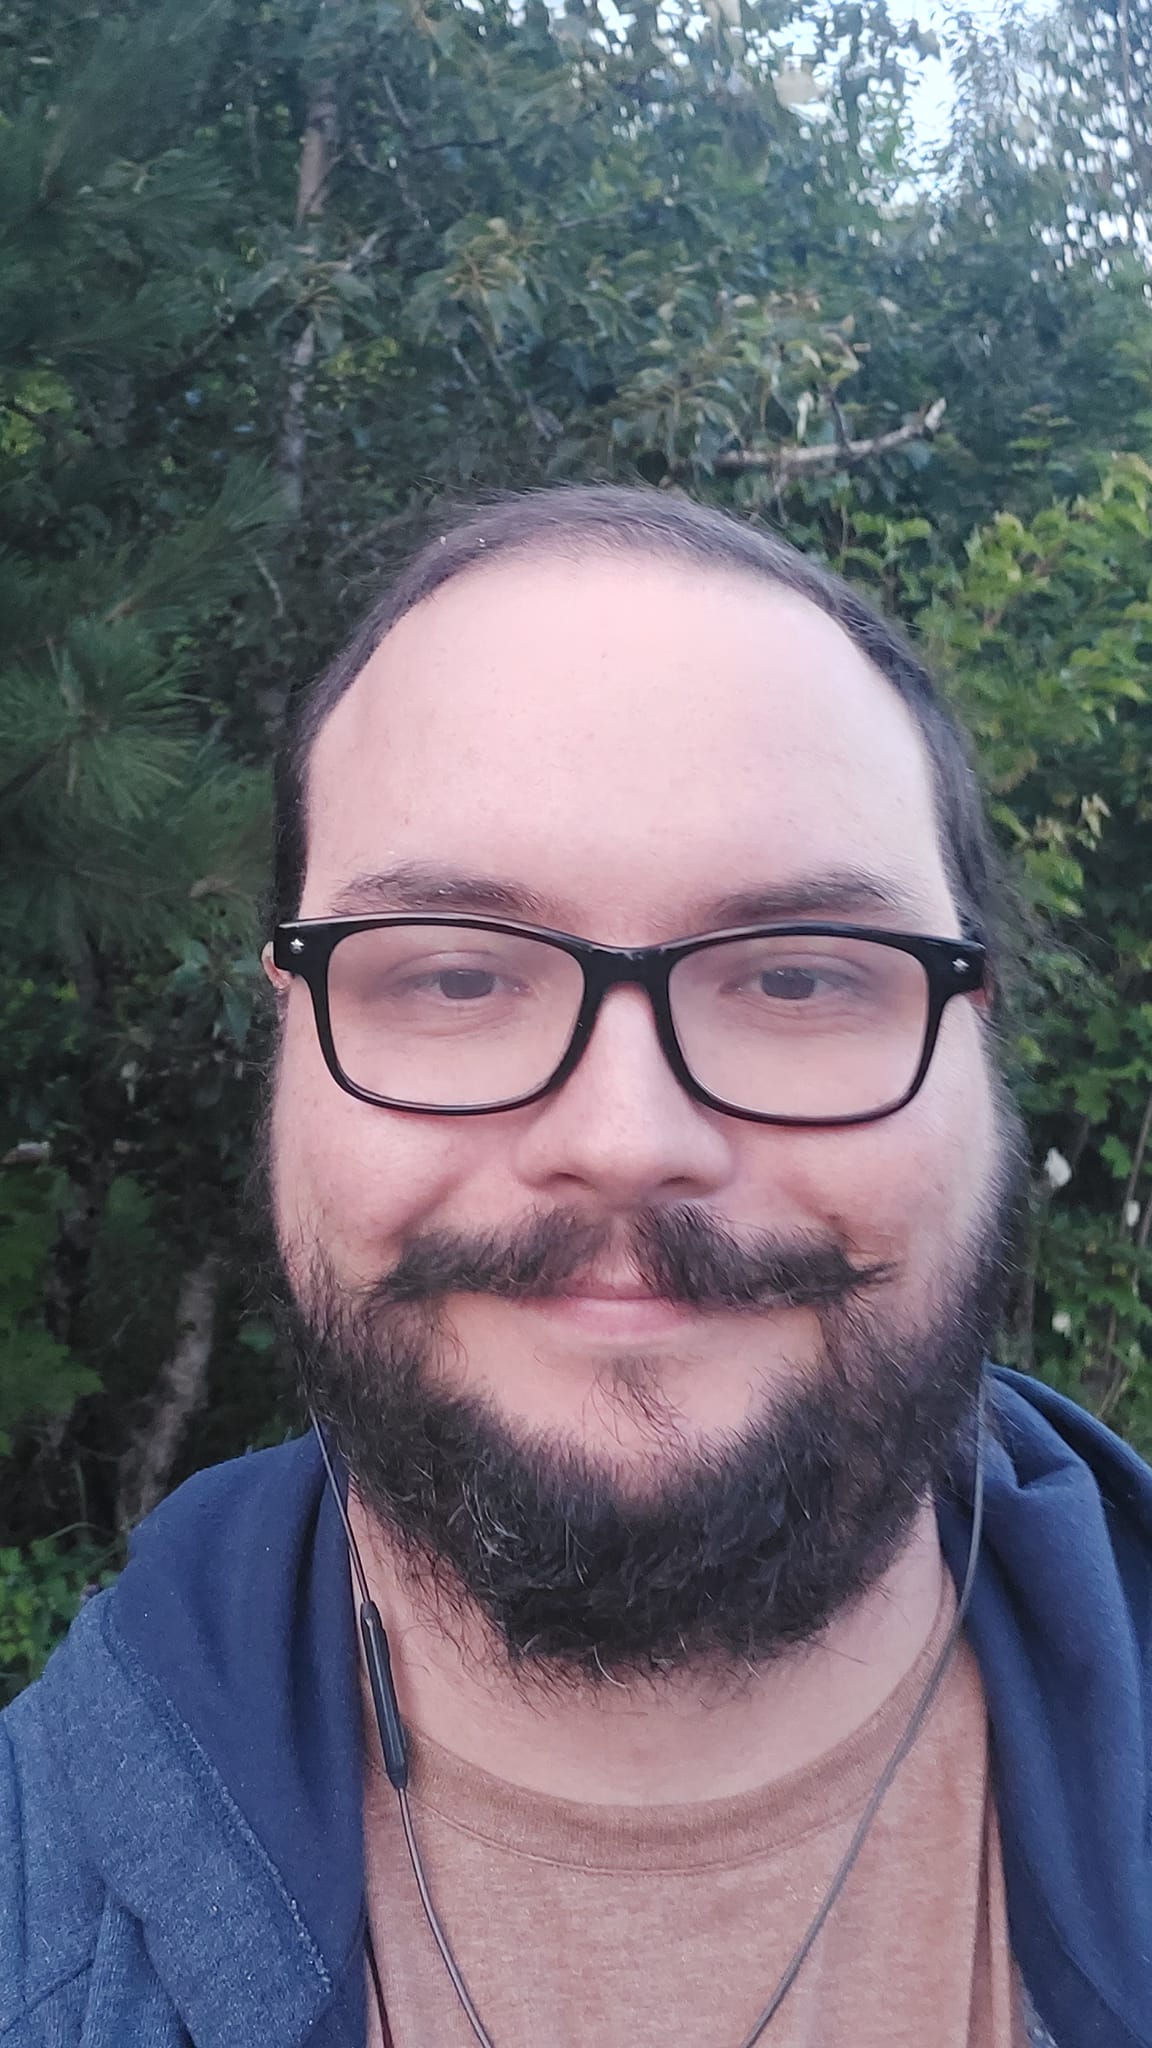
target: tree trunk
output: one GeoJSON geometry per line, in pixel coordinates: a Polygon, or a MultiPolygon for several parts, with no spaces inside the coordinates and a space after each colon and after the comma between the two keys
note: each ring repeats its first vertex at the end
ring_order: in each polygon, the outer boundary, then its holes
{"type": "Polygon", "coordinates": [[[187,1423],[204,1401],[223,1266],[222,1254],[214,1248],[184,1273],[178,1295],[175,1344],[169,1357],[161,1367],[145,1419],[120,1459],[117,1523],[125,1534],[163,1497],[187,1423]]]}
{"type": "MultiPolygon", "coordinates": [[[[286,391],[280,431],[279,468],[292,516],[299,517],[303,505],[307,439],[307,400],[317,341],[315,325],[310,317],[290,350],[287,363],[286,391]]],[[[331,77],[318,81],[310,96],[306,124],[301,143],[298,167],[295,225],[297,231],[322,218],[334,154],[337,125],[336,87],[331,77]]]]}
{"type": "Polygon", "coordinates": [[[315,325],[309,320],[293,347],[289,356],[287,389],[282,424],[280,448],[280,469],[286,498],[293,516],[298,517],[303,505],[307,434],[307,395],[316,347],[315,325]]]}
{"type": "Polygon", "coordinates": [[[323,214],[327,183],[331,172],[336,137],[337,109],[335,85],[331,78],[318,81],[310,97],[307,119],[299,160],[295,225],[298,230],[310,219],[323,214]]]}

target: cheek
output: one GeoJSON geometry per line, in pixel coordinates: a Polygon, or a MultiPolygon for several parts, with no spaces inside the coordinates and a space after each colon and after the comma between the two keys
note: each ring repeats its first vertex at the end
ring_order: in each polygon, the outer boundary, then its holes
{"type": "Polygon", "coordinates": [[[791,1134],[786,1172],[794,1205],[832,1227],[859,1257],[890,1261],[897,1268],[898,1282],[928,1284],[950,1251],[963,1243],[986,1208],[995,1172],[997,1149],[993,1087],[975,1017],[970,1015],[946,1043],[943,1031],[938,1055],[920,1092],[904,1109],[878,1123],[836,1131],[791,1134]]]}
{"type": "Polygon", "coordinates": [[[473,1138],[468,1121],[403,1115],[357,1101],[331,1079],[317,1045],[310,1018],[299,1008],[287,1016],[277,1066],[271,1124],[272,1193],[278,1234],[290,1268],[295,1248],[322,1247],[344,1279],[354,1284],[378,1278],[404,1238],[450,1208],[452,1195],[472,1169],[473,1138]]]}

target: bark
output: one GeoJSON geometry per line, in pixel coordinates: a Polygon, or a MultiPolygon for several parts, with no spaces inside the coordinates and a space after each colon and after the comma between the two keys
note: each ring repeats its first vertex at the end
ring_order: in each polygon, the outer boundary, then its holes
{"type": "Polygon", "coordinates": [[[289,507],[294,516],[299,516],[303,503],[307,437],[307,398],[317,341],[315,325],[310,319],[289,353],[288,378],[280,441],[280,470],[289,507]]]}
{"type": "Polygon", "coordinates": [[[158,1375],[145,1419],[120,1459],[117,1524],[125,1534],[163,1497],[187,1424],[205,1399],[223,1265],[222,1254],[215,1247],[183,1274],[178,1295],[175,1344],[158,1375]]]}
{"type": "Polygon", "coordinates": [[[308,220],[322,215],[334,154],[337,120],[337,106],[334,82],[329,78],[318,82],[310,98],[306,125],[299,158],[295,225],[299,230],[308,220]]]}
{"type": "MultiPolygon", "coordinates": [[[[303,507],[307,441],[307,401],[317,343],[315,324],[310,317],[295,341],[288,356],[285,398],[281,421],[279,467],[289,508],[297,518],[303,507]]],[[[299,155],[295,220],[297,232],[322,218],[334,158],[337,123],[337,104],[334,80],[322,78],[312,90],[299,155]]]]}

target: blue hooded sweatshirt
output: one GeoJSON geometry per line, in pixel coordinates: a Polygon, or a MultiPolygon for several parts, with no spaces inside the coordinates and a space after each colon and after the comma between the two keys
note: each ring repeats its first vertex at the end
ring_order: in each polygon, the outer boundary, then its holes
{"type": "MultiPolygon", "coordinates": [[[[313,1441],[305,1439],[197,1475],[147,1519],[118,1585],[89,1602],[43,1676],[0,1717],[0,2043],[5,2048],[313,2048],[362,2048],[366,2037],[361,1732],[355,1621],[341,1529],[313,1441]]],[[[1152,1638],[1152,1472],[1107,1429],[1042,1385],[995,1370],[984,1539],[967,1626],[988,1698],[1013,1947],[1038,2016],[1034,2037],[1064,2048],[1152,2048],[1152,1846],[1149,1835],[1152,1638]]],[[[939,1505],[943,1549],[957,1580],[965,1567],[972,1517],[963,1500],[939,1505]]]]}

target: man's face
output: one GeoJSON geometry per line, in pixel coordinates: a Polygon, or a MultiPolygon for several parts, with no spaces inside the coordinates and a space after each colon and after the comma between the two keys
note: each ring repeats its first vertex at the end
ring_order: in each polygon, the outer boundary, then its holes
{"type": "MultiPolygon", "coordinates": [[[[523,919],[613,946],[635,947],[746,923],[808,917],[956,937],[960,930],[938,843],[928,762],[910,713],[833,622],[804,600],[742,576],[628,555],[612,560],[510,559],[457,579],[399,622],[321,730],[311,760],[303,917],[423,910],[523,919]]],[[[810,1129],[755,1125],[691,1101],[664,1062],[646,995],[634,986],[609,993],[580,1065],[560,1090],[521,1109],[461,1119],[371,1107],[340,1090],[325,1068],[303,983],[284,986],[283,1031],[271,1130],[275,1218],[288,1276],[307,1309],[323,1269],[329,1307],[381,1282],[413,1244],[434,1233],[512,1237],[543,1216],[579,1219],[604,1234],[582,1294],[526,1299],[452,1289],[437,1303],[436,1386],[477,1404],[514,1441],[574,1450],[623,1497],[650,1498],[685,1469],[737,1443],[823,1368],[827,1336],[816,1305],[770,1305],[754,1313],[619,1296],[638,1218],[694,1212],[736,1237],[836,1249],[856,1267],[887,1270],[869,1305],[882,1330],[916,1336],[966,1278],[989,1211],[999,1158],[994,1095],[978,1003],[963,997],[948,1004],[929,1077],[908,1107],[873,1125],[810,1129]]]]}

